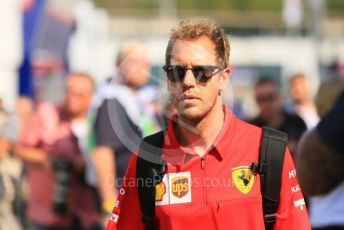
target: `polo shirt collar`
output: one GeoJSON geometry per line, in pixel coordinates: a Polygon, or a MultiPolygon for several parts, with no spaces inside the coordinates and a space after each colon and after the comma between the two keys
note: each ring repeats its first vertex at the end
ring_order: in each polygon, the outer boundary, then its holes
{"type": "MultiPolygon", "coordinates": [[[[172,164],[176,164],[177,165],[185,163],[189,158],[197,154],[190,148],[186,146],[181,146],[177,140],[175,136],[174,129],[175,124],[176,126],[176,116],[170,119],[167,131],[165,135],[163,152],[162,159],[172,164]]],[[[231,137],[233,133],[233,125],[236,119],[235,115],[229,109],[226,105],[223,105],[224,117],[224,121],[223,126],[221,130],[215,140],[213,144],[208,151],[207,154],[213,154],[217,155],[217,159],[222,160],[228,150],[228,145],[232,138],[231,137]]]]}

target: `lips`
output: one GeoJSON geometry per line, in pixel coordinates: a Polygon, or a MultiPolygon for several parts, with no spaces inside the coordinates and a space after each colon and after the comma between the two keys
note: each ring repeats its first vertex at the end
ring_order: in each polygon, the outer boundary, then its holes
{"type": "Polygon", "coordinates": [[[199,100],[200,98],[196,96],[192,95],[182,95],[180,98],[180,100],[190,100],[195,99],[199,100]]]}

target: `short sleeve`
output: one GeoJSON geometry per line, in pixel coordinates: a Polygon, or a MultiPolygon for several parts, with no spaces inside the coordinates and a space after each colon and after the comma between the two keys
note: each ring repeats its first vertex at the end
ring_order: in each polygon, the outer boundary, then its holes
{"type": "Polygon", "coordinates": [[[121,144],[121,142],[118,137],[114,129],[116,128],[111,123],[108,103],[112,103],[112,108],[114,108],[114,112],[111,112],[111,116],[122,117],[120,116],[125,116],[125,114],[118,101],[114,99],[110,99],[112,100],[104,100],[97,112],[94,129],[95,129],[96,144],[99,146],[105,146],[117,149],[121,144]]]}
{"type": "Polygon", "coordinates": [[[38,106],[36,111],[29,123],[20,134],[19,137],[18,143],[25,145],[34,147],[40,143],[46,146],[51,146],[55,141],[58,136],[59,130],[59,125],[60,119],[56,108],[52,104],[48,103],[43,103],[38,106]]]}
{"type": "Polygon", "coordinates": [[[333,149],[339,153],[344,154],[344,142],[342,137],[342,133],[344,128],[344,92],[342,92],[342,93],[336,102],[333,108],[325,116],[317,126],[317,130],[321,138],[329,147],[333,149]]]}
{"type": "Polygon", "coordinates": [[[139,144],[141,141],[142,135],[140,129],[133,122],[129,117],[125,109],[118,101],[119,100],[113,98],[104,101],[102,105],[98,109],[95,122],[95,130],[96,144],[99,146],[107,146],[119,151],[123,150],[123,148],[127,148],[130,153],[138,149],[139,144]]]}
{"type": "Polygon", "coordinates": [[[283,170],[282,175],[282,182],[280,198],[280,203],[279,208],[277,212],[277,220],[275,225],[275,229],[282,230],[296,229],[303,230],[311,230],[305,202],[300,186],[298,182],[296,171],[289,151],[287,148],[285,155],[283,170]]]}

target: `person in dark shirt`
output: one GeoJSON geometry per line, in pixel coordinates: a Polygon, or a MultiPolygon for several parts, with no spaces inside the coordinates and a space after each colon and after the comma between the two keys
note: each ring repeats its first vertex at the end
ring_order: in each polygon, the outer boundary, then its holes
{"type": "Polygon", "coordinates": [[[252,124],[261,127],[266,126],[277,129],[288,134],[288,146],[293,156],[297,147],[298,142],[303,134],[307,128],[305,123],[299,116],[287,113],[283,108],[283,102],[277,82],[270,78],[264,78],[259,79],[256,83],[254,87],[254,93],[256,102],[260,110],[260,114],[255,118],[249,121],[252,124]]]}
{"type": "Polygon", "coordinates": [[[117,189],[121,184],[129,159],[133,151],[138,148],[143,134],[142,121],[145,117],[143,105],[140,100],[139,95],[140,90],[145,86],[149,79],[149,74],[150,66],[148,52],[144,43],[137,41],[126,41],[121,48],[116,60],[117,73],[101,85],[98,89],[93,102],[96,111],[95,118],[95,131],[96,147],[93,153],[93,160],[95,165],[104,214],[111,212],[115,202],[118,193],[117,189]]]}
{"type": "Polygon", "coordinates": [[[125,171],[127,167],[129,158],[131,154],[131,149],[139,148],[138,147],[141,141],[142,133],[140,129],[130,118],[121,103],[115,98],[109,98],[111,99],[106,99],[98,109],[95,124],[96,140],[97,146],[107,146],[113,149],[116,154],[115,158],[116,164],[116,172],[117,178],[123,178],[125,171]]]}

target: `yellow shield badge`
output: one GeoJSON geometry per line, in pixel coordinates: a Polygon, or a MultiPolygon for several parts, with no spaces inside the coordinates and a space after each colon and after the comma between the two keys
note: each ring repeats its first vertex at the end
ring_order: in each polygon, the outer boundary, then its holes
{"type": "Polygon", "coordinates": [[[166,186],[164,182],[160,182],[160,183],[156,185],[156,188],[155,201],[162,201],[163,199],[163,197],[166,192],[166,186]]]}
{"type": "Polygon", "coordinates": [[[241,193],[246,194],[250,192],[253,186],[254,182],[254,176],[249,166],[240,166],[232,169],[232,179],[236,187],[241,193]]]}

